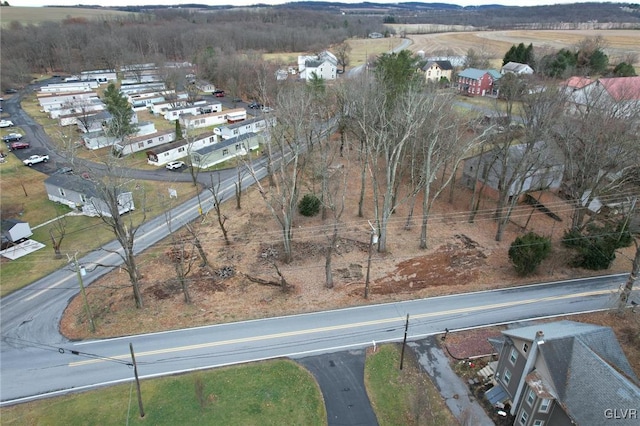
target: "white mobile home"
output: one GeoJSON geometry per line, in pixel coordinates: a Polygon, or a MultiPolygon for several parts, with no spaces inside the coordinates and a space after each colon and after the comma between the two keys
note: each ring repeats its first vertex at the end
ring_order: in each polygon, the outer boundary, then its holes
{"type": "Polygon", "coordinates": [[[237,121],[241,121],[238,118],[242,116],[246,119],[246,110],[243,108],[237,108],[235,109],[227,110],[205,114],[194,115],[190,114],[182,115],[180,118],[180,124],[186,129],[196,129],[214,126],[228,123],[228,118],[231,114],[237,121]]]}
{"type": "Polygon", "coordinates": [[[248,133],[252,132],[257,133],[266,130],[268,126],[271,126],[275,125],[275,117],[264,118],[258,117],[225,126],[221,126],[214,129],[214,132],[222,137],[222,139],[228,139],[248,133]]]}
{"type": "Polygon", "coordinates": [[[54,109],[59,109],[69,105],[73,105],[74,103],[95,102],[93,99],[99,99],[96,92],[89,91],[87,92],[57,93],[46,94],[48,96],[38,96],[38,101],[43,111],[48,112],[54,109]]]}
{"type": "Polygon", "coordinates": [[[161,91],[166,89],[165,82],[158,82],[136,83],[126,84],[123,82],[120,88],[120,92],[127,95],[146,92],[154,90],[157,91],[161,91]]]}
{"type": "Polygon", "coordinates": [[[43,86],[39,89],[40,93],[58,93],[73,92],[90,91],[99,87],[98,81],[73,81],[75,82],[61,83],[54,83],[43,86]]]}
{"type": "Polygon", "coordinates": [[[219,141],[219,137],[211,132],[206,132],[189,139],[192,141],[181,140],[159,146],[147,151],[148,164],[158,166],[162,166],[172,161],[182,159],[188,156],[190,152],[200,149],[209,145],[215,144],[219,141]]]}
{"type": "Polygon", "coordinates": [[[204,101],[199,103],[197,102],[191,105],[179,106],[180,107],[171,108],[165,111],[164,116],[165,120],[172,121],[178,120],[181,115],[186,114],[192,114],[194,115],[199,113],[199,108],[205,103],[204,101]]]}
{"type": "Polygon", "coordinates": [[[94,113],[105,110],[105,105],[99,98],[90,98],[88,99],[84,99],[63,105],[59,108],[55,108],[48,111],[50,118],[55,119],[61,116],[79,113],[94,113]]]}
{"type": "Polygon", "coordinates": [[[126,155],[141,151],[172,142],[175,140],[175,131],[160,131],[153,133],[134,137],[127,140],[118,142],[114,144],[114,148],[119,151],[122,155],[126,155]]]}
{"type": "Polygon", "coordinates": [[[264,142],[264,135],[251,132],[196,150],[191,152],[192,166],[204,169],[211,167],[216,164],[224,162],[239,156],[243,156],[250,152],[258,149],[260,144],[264,142]]]}
{"type": "Polygon", "coordinates": [[[94,80],[100,83],[105,83],[113,81],[113,82],[117,81],[117,74],[115,70],[89,70],[80,72],[80,81],[90,80],[94,80]]]}

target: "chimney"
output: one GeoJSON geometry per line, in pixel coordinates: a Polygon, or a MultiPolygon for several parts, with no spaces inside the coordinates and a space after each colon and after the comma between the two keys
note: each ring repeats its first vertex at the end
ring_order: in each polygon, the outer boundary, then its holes
{"type": "Polygon", "coordinates": [[[537,356],[538,348],[539,346],[544,344],[544,334],[542,330],[537,331],[530,350],[528,354],[528,357],[517,387],[515,395],[513,399],[513,404],[510,411],[510,415],[515,415],[520,404],[522,395],[526,384],[526,376],[533,370],[537,356]]]}

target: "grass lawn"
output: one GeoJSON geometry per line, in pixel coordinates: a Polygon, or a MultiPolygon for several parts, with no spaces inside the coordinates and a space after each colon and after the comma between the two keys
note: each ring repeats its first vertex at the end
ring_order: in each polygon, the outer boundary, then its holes
{"type": "MultiPolygon", "coordinates": [[[[66,254],[81,256],[115,238],[112,231],[106,227],[100,218],[91,218],[83,216],[67,216],[65,220],[65,236],[61,245],[63,259],[56,259],[50,241],[49,231],[56,225],[52,223],[33,230],[34,235],[30,238],[47,245],[47,247],[12,261],[2,259],[2,279],[0,283],[0,295],[4,296],[64,266],[67,262],[66,254]]],[[[11,153],[0,167],[0,196],[2,217],[14,217],[26,222],[33,228],[70,211],[67,207],[48,200],[43,182],[48,176],[24,165],[11,153]]],[[[137,208],[132,217],[134,223],[140,222],[144,213],[148,219],[160,215],[168,208],[168,188],[177,189],[178,198],[171,203],[182,203],[196,195],[195,187],[190,183],[184,183],[149,181],[135,181],[130,183],[137,208]]]]}
{"type": "Polygon", "coordinates": [[[381,345],[375,353],[368,354],[365,366],[365,383],[369,397],[379,422],[380,426],[396,425],[400,426],[413,425],[449,425],[458,423],[446,406],[441,396],[429,378],[422,370],[411,351],[405,350],[403,370],[399,370],[401,350],[399,345],[381,345]]]}
{"type": "Polygon", "coordinates": [[[94,425],[129,424],[168,425],[191,424],[224,425],[326,425],[326,414],[321,393],[311,374],[294,362],[286,360],[276,360],[233,367],[210,370],[196,373],[142,381],[141,388],[145,417],[140,419],[135,388],[132,384],[120,385],[98,390],[22,404],[2,409],[2,425],[94,425]]]}
{"type": "MultiPolygon", "coordinates": [[[[143,381],[141,387],[145,417],[140,419],[134,384],[119,385],[97,390],[26,403],[2,409],[2,423],[8,425],[65,425],[142,424],[165,425],[185,424],[246,425],[326,425],[326,413],[321,392],[311,374],[292,360],[274,360],[143,381]]],[[[366,387],[380,425],[451,425],[457,422],[444,404],[440,395],[420,367],[410,351],[406,351],[403,371],[399,371],[400,345],[382,345],[377,352],[367,356],[365,371],[366,387]]]]}

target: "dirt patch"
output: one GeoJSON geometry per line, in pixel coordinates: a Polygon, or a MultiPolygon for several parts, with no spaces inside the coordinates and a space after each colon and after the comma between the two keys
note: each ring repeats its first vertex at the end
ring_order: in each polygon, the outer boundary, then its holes
{"type": "MultiPolygon", "coordinates": [[[[89,286],[87,293],[97,327],[95,334],[89,333],[87,318],[81,298],[72,300],[61,321],[60,332],[72,339],[100,338],[308,312],[512,286],[527,283],[588,276],[588,272],[566,267],[566,260],[569,254],[558,242],[569,221],[569,209],[564,201],[550,193],[535,197],[564,220],[559,222],[527,204],[518,206],[502,241],[495,241],[496,224],[492,214],[494,203],[489,199],[483,200],[474,223],[469,223],[468,210],[470,192],[462,186],[456,186],[452,199],[442,199],[432,208],[429,220],[428,249],[419,249],[419,220],[409,218],[409,205],[401,204],[388,225],[388,249],[384,254],[373,251],[370,272],[370,298],[363,298],[368,256],[370,228],[368,221],[373,219],[373,206],[366,205],[364,218],[357,216],[359,179],[350,179],[345,212],[340,224],[340,237],[332,256],[333,288],[327,288],[325,270],[326,252],[332,228],[330,219],[323,221],[320,216],[312,217],[295,216],[293,231],[293,262],[284,264],[281,232],[255,188],[248,188],[242,198],[242,209],[237,210],[233,201],[223,205],[231,244],[226,244],[213,212],[194,225],[210,262],[208,267],[193,266],[186,280],[193,304],[185,304],[181,286],[167,254],[171,246],[171,239],[165,239],[136,258],[142,274],[143,309],[135,309],[127,272],[118,269],[89,286]],[[536,275],[523,280],[516,275],[508,260],[507,249],[516,236],[531,230],[550,237],[554,243],[554,255],[540,266],[536,275]],[[276,284],[280,279],[274,267],[274,262],[289,285],[286,292],[276,284]]],[[[628,272],[631,267],[632,248],[620,251],[609,272],[628,272]]],[[[313,188],[313,181],[304,188],[313,188]]]]}

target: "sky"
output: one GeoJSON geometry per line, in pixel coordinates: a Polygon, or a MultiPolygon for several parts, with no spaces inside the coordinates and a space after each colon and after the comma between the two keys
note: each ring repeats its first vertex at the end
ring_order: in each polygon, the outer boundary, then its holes
{"type": "MultiPolygon", "coordinates": [[[[8,0],[12,6],[42,6],[46,5],[55,6],[71,6],[79,4],[112,6],[141,5],[160,5],[199,4],[217,5],[221,4],[237,6],[250,5],[259,3],[270,4],[280,4],[291,2],[290,0],[192,0],[109,0],[105,1],[95,0],[8,0]]],[[[454,4],[462,6],[493,4],[499,4],[509,6],[528,6],[567,3],[587,2],[590,0],[425,0],[421,0],[426,3],[431,2],[438,2],[454,4]]],[[[388,4],[398,2],[389,0],[368,0],[373,3],[388,4]]],[[[362,0],[342,0],[341,3],[358,3],[362,0]]],[[[605,0],[615,3],[627,3],[630,1],[617,1],[605,0]]],[[[604,0],[598,0],[597,2],[606,1],[604,0]]]]}

